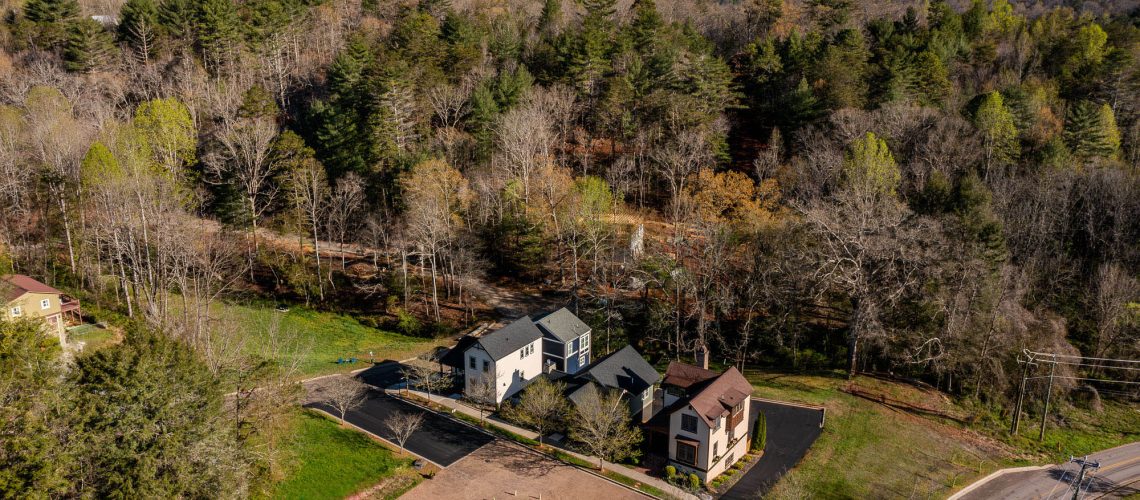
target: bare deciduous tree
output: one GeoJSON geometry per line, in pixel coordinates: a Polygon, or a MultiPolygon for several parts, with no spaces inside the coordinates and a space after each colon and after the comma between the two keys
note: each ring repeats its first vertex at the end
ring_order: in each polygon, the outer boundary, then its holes
{"type": "Polygon", "coordinates": [[[419,429],[423,422],[424,413],[417,413],[397,412],[386,418],[383,422],[386,429],[391,432],[400,449],[402,455],[405,451],[405,444],[415,432],[419,429]]]}
{"type": "Polygon", "coordinates": [[[518,403],[510,408],[509,415],[519,422],[536,430],[539,435],[539,442],[541,447],[544,435],[555,427],[560,419],[567,413],[568,403],[563,393],[565,389],[565,384],[560,382],[550,382],[546,377],[540,377],[524,389],[518,403]]]}
{"type": "Polygon", "coordinates": [[[570,428],[570,437],[580,443],[593,455],[599,458],[599,469],[603,469],[603,460],[611,462],[638,454],[637,445],[642,440],[641,431],[631,424],[628,406],[623,397],[624,391],[605,391],[591,384],[594,389],[587,392],[576,404],[570,428]]]}
{"type": "Polygon", "coordinates": [[[344,423],[346,413],[360,406],[368,399],[369,387],[350,375],[338,375],[322,385],[319,394],[322,400],[337,411],[342,424],[344,423]]]}

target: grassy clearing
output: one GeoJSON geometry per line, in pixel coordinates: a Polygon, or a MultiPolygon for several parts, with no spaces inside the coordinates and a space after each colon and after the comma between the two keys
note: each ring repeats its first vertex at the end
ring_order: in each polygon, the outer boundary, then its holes
{"type": "Polygon", "coordinates": [[[1102,414],[1055,403],[1053,411],[1067,424],[1061,429],[1051,423],[1044,442],[1037,442],[1037,422],[1031,414],[1022,426],[1021,435],[1013,439],[1007,432],[1008,420],[995,416],[992,409],[965,408],[941,393],[867,377],[857,377],[855,383],[865,390],[888,395],[893,399],[962,416],[981,416],[971,428],[933,417],[922,417],[896,410],[840,391],[848,382],[840,372],[809,375],[791,375],[747,370],[746,376],[752,382],[757,396],[826,406],[826,427],[801,464],[781,480],[771,493],[773,498],[900,498],[942,498],[996,469],[1010,466],[1056,462],[1069,457],[1140,440],[1140,410],[1133,406],[1105,401],[1102,414]]]}
{"type": "Polygon", "coordinates": [[[409,473],[411,460],[396,457],[394,453],[360,432],[341,427],[333,420],[305,410],[296,417],[294,432],[287,445],[292,459],[290,472],[284,480],[278,483],[272,497],[284,499],[339,499],[391,478],[399,479],[391,482],[398,485],[398,491],[382,491],[381,497],[394,498],[418,483],[419,474],[409,473]]]}
{"type": "Polygon", "coordinates": [[[256,341],[247,343],[247,348],[251,353],[260,350],[260,344],[269,341],[267,327],[277,316],[280,320],[280,332],[295,333],[308,349],[300,365],[303,375],[310,376],[349,370],[365,367],[371,350],[377,361],[388,359],[400,360],[416,356],[438,345],[444,345],[447,341],[407,336],[370,327],[347,315],[313,310],[296,306],[285,312],[279,312],[272,308],[229,304],[224,306],[224,312],[237,320],[243,330],[256,337],[256,341]],[[336,364],[337,358],[358,358],[356,364],[336,364]]]}
{"type": "MultiPolygon", "coordinates": [[[[840,391],[847,381],[838,374],[812,375],[784,375],[749,371],[745,374],[755,387],[754,394],[761,397],[822,405],[827,408],[825,429],[802,462],[778,483],[771,495],[776,498],[896,498],[901,497],[938,498],[984,474],[1008,464],[1010,454],[1004,447],[977,434],[951,425],[903,413],[840,391]]],[[[855,381],[863,387],[890,392],[901,399],[930,400],[931,396],[908,386],[886,383],[875,379],[859,378],[855,381]]]]}
{"type": "Polygon", "coordinates": [[[118,337],[112,330],[105,329],[93,324],[84,324],[67,329],[68,343],[73,344],[83,343],[83,351],[87,352],[91,352],[118,342],[118,337]]]}
{"type": "Polygon", "coordinates": [[[1058,405],[1055,400],[1050,411],[1051,418],[1043,441],[1038,440],[1040,425],[1039,415],[1026,415],[1016,438],[1002,437],[1013,445],[1028,452],[1042,454],[1047,462],[1061,462],[1072,456],[1078,456],[1132,442],[1140,441],[1140,407],[1111,401],[1105,401],[1101,412],[1065,404],[1058,405]],[[1056,425],[1058,418],[1066,422],[1064,427],[1056,425]]]}

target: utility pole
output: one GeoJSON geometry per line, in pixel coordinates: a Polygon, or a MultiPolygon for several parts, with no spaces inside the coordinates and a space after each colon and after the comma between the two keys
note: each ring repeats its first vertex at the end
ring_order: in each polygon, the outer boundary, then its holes
{"type": "Polygon", "coordinates": [[[1054,378],[1056,363],[1056,357],[1055,353],[1052,357],[1050,372],[1046,397],[1044,408],[1042,415],[1039,436],[1039,441],[1043,441],[1046,427],[1046,420],[1049,409],[1050,402],[1054,378]]]}
{"type": "Polygon", "coordinates": [[[1018,431],[1024,395],[1025,386],[1029,367],[1037,365],[1033,361],[1032,355],[1027,349],[1025,352],[1026,359],[1024,361],[1019,357],[1018,362],[1023,363],[1022,379],[1019,386],[1019,390],[1016,402],[1013,416],[1011,424],[1011,434],[1016,435],[1018,431]]]}
{"type": "Polygon", "coordinates": [[[1082,483],[1087,469],[1091,469],[1095,470],[1099,468],[1099,461],[1089,461],[1087,457],[1077,458],[1070,456],[1070,462],[1079,464],[1081,468],[1076,479],[1074,491],[1071,500],[1079,500],[1082,483]]]}

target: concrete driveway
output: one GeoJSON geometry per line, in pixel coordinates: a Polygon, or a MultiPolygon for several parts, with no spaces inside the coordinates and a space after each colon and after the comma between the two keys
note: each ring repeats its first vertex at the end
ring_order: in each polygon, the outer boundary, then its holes
{"type": "Polygon", "coordinates": [[[774,485],[785,472],[795,466],[803,457],[822,431],[823,412],[817,409],[754,399],[751,406],[750,422],[754,423],[761,411],[765,414],[767,423],[767,441],[764,454],[720,499],[737,500],[758,498],[774,485]]]}

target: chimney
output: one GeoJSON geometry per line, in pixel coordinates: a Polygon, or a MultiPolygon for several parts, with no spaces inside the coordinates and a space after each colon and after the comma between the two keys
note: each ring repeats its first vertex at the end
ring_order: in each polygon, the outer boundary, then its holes
{"type": "Polygon", "coordinates": [[[702,343],[696,349],[695,354],[696,362],[702,368],[707,370],[709,367],[709,352],[707,346],[702,343]]]}

